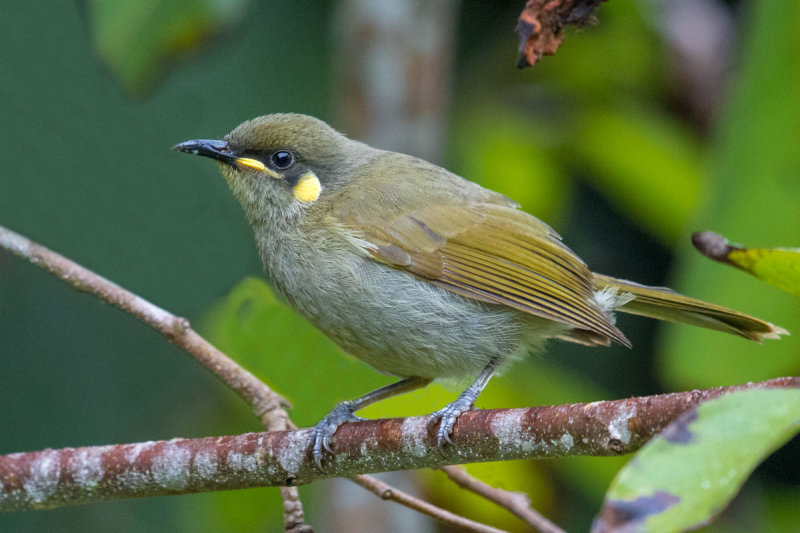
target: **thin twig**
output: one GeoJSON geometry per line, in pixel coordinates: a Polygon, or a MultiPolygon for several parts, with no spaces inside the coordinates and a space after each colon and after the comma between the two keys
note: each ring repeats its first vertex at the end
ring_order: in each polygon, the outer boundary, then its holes
{"type": "Polygon", "coordinates": [[[297,487],[288,487],[284,486],[279,488],[280,493],[283,501],[284,525],[284,529],[285,533],[314,533],[313,527],[305,523],[304,512],[297,487]]]}
{"type": "MultiPolygon", "coordinates": [[[[286,400],[191,329],[188,319],[174,315],[65,257],[0,225],[0,247],[5,249],[43,269],[71,285],[78,290],[92,294],[144,322],[166,337],[171,342],[182,348],[225,383],[249,404],[266,429],[272,431],[295,429],[285,409],[289,405],[286,400]]],[[[296,487],[288,487],[280,491],[284,501],[284,522],[286,530],[311,531],[304,523],[304,514],[296,487]]]]}
{"type": "Polygon", "coordinates": [[[460,487],[469,490],[506,509],[529,525],[542,533],[563,533],[565,532],[530,506],[530,499],[525,493],[509,491],[491,486],[467,473],[463,468],[451,465],[439,467],[449,478],[460,487]]]}
{"type": "Polygon", "coordinates": [[[92,294],[142,321],[166,337],[171,342],[182,348],[223,381],[249,404],[268,430],[281,430],[293,428],[283,407],[288,405],[287,401],[192,330],[188,320],[174,315],[65,257],[0,225],[0,246],[52,274],[80,291],[92,294]]]}
{"type": "Polygon", "coordinates": [[[372,476],[359,475],[350,479],[373,493],[382,499],[396,502],[448,524],[463,529],[461,530],[482,533],[502,533],[502,530],[467,519],[451,512],[414,497],[403,491],[392,487],[372,476]]]}

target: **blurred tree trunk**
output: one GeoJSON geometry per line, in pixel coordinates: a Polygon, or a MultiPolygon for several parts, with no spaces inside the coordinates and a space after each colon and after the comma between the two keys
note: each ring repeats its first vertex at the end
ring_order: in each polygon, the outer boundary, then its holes
{"type": "Polygon", "coordinates": [[[335,26],[337,49],[335,65],[338,125],[350,136],[381,148],[407,153],[432,161],[442,161],[445,144],[446,116],[450,99],[451,72],[453,64],[454,36],[460,4],[459,0],[438,0],[433,2],[420,0],[342,0],[335,26]]]}

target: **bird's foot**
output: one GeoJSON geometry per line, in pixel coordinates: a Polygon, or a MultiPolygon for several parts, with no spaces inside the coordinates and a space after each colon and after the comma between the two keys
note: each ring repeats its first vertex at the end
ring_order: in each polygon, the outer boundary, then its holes
{"type": "Polygon", "coordinates": [[[441,420],[438,430],[436,431],[437,445],[443,456],[445,444],[452,444],[451,436],[454,425],[459,416],[473,408],[476,399],[476,395],[469,394],[469,389],[461,394],[456,400],[431,415],[427,423],[428,432],[432,435],[435,424],[441,420]]]}
{"type": "Polygon", "coordinates": [[[315,425],[310,434],[309,439],[308,446],[311,450],[313,459],[318,469],[323,472],[322,462],[323,450],[332,453],[330,442],[331,438],[335,433],[340,425],[347,422],[353,422],[365,420],[353,414],[356,409],[353,403],[345,401],[338,404],[319,422],[315,425]]]}

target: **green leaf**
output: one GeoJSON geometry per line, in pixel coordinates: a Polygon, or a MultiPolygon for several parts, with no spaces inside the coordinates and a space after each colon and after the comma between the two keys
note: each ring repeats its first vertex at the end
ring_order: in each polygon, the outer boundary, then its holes
{"type": "Polygon", "coordinates": [[[800,295],[800,248],[746,248],[730,244],[725,238],[712,232],[698,232],[693,235],[692,241],[696,248],[711,259],[734,266],[754,276],[795,295],[800,295]]]}
{"type": "Polygon", "coordinates": [[[204,40],[228,27],[241,16],[249,0],[129,0],[122,2],[111,2],[100,0],[91,0],[88,5],[88,10],[94,44],[99,55],[127,91],[139,97],[149,88],[169,57],[198,47],[204,40]]]}
{"type": "Polygon", "coordinates": [[[696,528],[710,521],[731,501],[754,468],[773,451],[786,442],[800,430],[800,389],[756,389],[736,392],[704,403],[682,415],[638,452],[612,483],[594,526],[593,531],[680,531],[696,528]]]}

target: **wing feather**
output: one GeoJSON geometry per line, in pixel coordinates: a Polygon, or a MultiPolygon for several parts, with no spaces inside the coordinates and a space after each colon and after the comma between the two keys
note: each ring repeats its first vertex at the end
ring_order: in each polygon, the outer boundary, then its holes
{"type": "Polygon", "coordinates": [[[345,212],[334,212],[336,221],[357,235],[357,241],[367,243],[364,249],[373,259],[406,271],[445,289],[472,299],[508,306],[530,314],[572,326],[576,330],[563,334],[569,340],[592,344],[608,344],[610,339],[629,346],[627,340],[595,298],[592,274],[582,260],[563,244],[559,235],[544,222],[517,209],[517,205],[501,195],[488,191],[434,166],[414,161],[413,165],[397,163],[397,172],[404,175],[387,182],[383,189],[366,191],[356,185],[340,193],[352,197],[338,204],[352,206],[345,212]],[[415,185],[425,178],[430,180],[424,196],[420,195],[415,185]]]}

